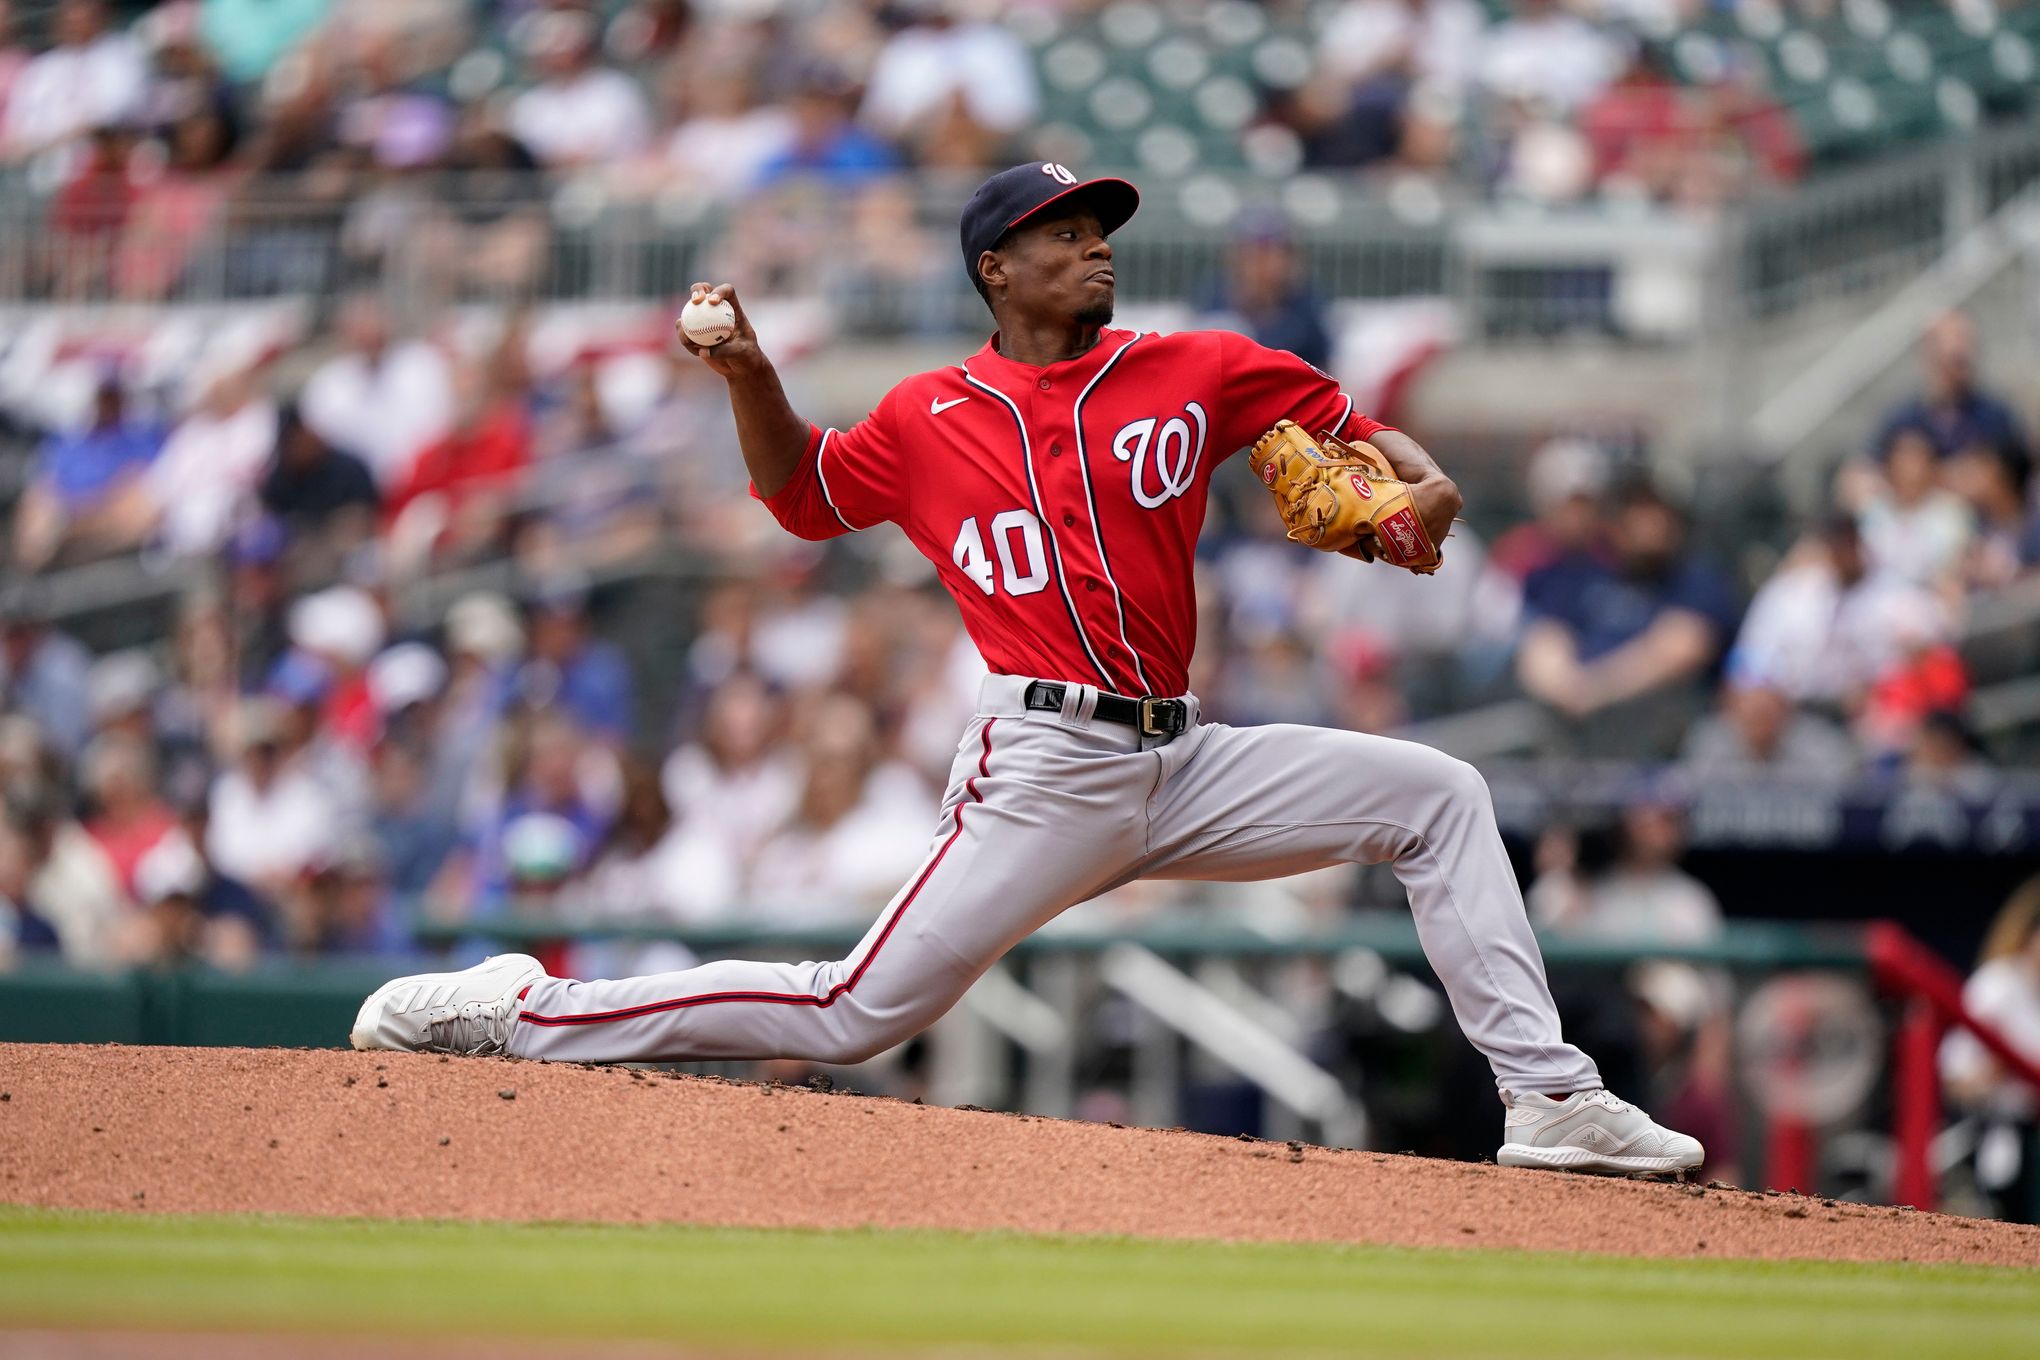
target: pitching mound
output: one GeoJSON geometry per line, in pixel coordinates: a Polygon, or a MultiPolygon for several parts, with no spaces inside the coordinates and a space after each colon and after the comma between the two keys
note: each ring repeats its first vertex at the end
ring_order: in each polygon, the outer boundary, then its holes
{"type": "Polygon", "coordinates": [[[755,1227],[890,1227],[1591,1251],[1635,1255],[1940,1261],[2040,1267],[2040,1229],[1804,1198],[1577,1177],[1387,1155],[920,1106],[884,1099],[543,1063],[325,1051],[0,1045],[0,1202],[107,1210],[618,1222],[678,1221],[755,1227]]]}

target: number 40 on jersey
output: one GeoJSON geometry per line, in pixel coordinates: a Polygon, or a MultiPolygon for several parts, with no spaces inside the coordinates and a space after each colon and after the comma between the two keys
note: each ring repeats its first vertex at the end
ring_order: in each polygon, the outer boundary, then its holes
{"type": "Polygon", "coordinates": [[[1035,593],[1045,588],[1049,578],[1040,522],[1029,510],[1015,508],[996,514],[989,522],[990,547],[997,560],[996,571],[976,516],[963,520],[951,554],[956,566],[989,597],[1001,584],[1007,594],[1017,596],[1035,593]]]}

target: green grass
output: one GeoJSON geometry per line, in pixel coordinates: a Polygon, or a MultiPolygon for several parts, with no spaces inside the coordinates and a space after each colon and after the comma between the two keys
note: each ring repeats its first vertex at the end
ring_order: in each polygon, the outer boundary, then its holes
{"type": "Polygon", "coordinates": [[[2040,1272],[1823,1263],[1659,1262],[1606,1257],[866,1231],[825,1233],[668,1227],[532,1226],[89,1214],[0,1207],[0,1328],[89,1328],[292,1333],[650,1339],[769,1355],[977,1348],[996,1354],[1493,1356],[1818,1357],[2033,1356],[2040,1333],[2040,1272]]]}

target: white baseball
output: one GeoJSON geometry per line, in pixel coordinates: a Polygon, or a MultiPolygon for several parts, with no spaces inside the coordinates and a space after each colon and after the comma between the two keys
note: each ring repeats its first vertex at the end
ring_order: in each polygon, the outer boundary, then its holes
{"type": "Polygon", "coordinates": [[[731,338],[736,329],[736,316],[732,304],[726,300],[690,300],[684,307],[679,319],[681,329],[689,341],[704,347],[713,347],[731,338]]]}

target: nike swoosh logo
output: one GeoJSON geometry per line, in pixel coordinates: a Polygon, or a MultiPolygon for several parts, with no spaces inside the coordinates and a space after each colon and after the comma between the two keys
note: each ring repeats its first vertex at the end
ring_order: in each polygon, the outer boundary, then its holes
{"type": "Polygon", "coordinates": [[[970,396],[963,396],[948,401],[932,400],[930,410],[932,415],[941,413],[953,407],[970,400],[970,396]]]}

